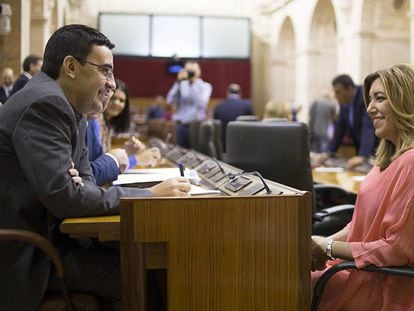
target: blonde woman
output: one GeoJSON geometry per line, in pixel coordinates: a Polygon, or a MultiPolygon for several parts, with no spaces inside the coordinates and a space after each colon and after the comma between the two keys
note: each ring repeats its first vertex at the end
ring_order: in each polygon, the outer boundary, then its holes
{"type": "Polygon", "coordinates": [[[263,119],[263,121],[272,121],[276,120],[281,121],[287,121],[291,120],[290,105],[286,102],[279,100],[271,100],[266,103],[265,108],[263,119]]]}
{"type": "MultiPolygon", "coordinates": [[[[312,270],[321,270],[312,273],[312,280],[314,284],[325,268],[336,264],[343,260],[354,260],[358,268],[372,264],[383,267],[388,266],[414,265],[414,241],[412,233],[414,226],[414,72],[413,66],[402,64],[369,74],[364,81],[364,98],[368,114],[373,123],[376,136],[380,138],[380,143],[376,153],[375,164],[364,180],[359,191],[352,220],[344,229],[327,238],[315,236],[312,239],[312,270]]],[[[328,283],[319,310],[414,310],[414,296],[412,292],[414,280],[354,270],[337,273],[328,283]]]]}

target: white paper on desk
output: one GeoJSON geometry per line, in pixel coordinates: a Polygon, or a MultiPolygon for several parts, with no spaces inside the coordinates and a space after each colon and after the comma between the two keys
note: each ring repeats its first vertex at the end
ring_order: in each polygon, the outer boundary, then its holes
{"type": "MultiPolygon", "coordinates": [[[[161,182],[171,177],[175,177],[175,176],[171,176],[159,174],[120,174],[117,180],[113,181],[113,185],[123,185],[137,183],[146,183],[157,182],[161,182]]],[[[176,176],[179,176],[178,172],[176,176]]]]}
{"type": "MultiPolygon", "coordinates": [[[[113,185],[121,185],[143,183],[148,183],[161,182],[167,179],[180,176],[179,168],[162,168],[158,169],[138,169],[139,173],[119,174],[118,179],[113,182],[113,185]]],[[[201,180],[197,172],[193,170],[186,169],[184,172],[184,176],[193,184],[199,184],[200,180],[201,180]]]]}
{"type": "Polygon", "coordinates": [[[190,195],[200,195],[213,194],[217,194],[222,193],[218,190],[212,189],[205,189],[195,185],[191,185],[190,195]]]}
{"type": "Polygon", "coordinates": [[[176,176],[179,176],[179,172],[180,172],[178,167],[173,167],[175,168],[157,168],[137,169],[129,169],[124,173],[127,174],[164,174],[176,176]]]}
{"type": "Polygon", "coordinates": [[[315,170],[313,171],[322,173],[327,172],[331,172],[335,173],[344,172],[345,170],[344,168],[340,167],[317,167],[313,169],[315,170]]]}

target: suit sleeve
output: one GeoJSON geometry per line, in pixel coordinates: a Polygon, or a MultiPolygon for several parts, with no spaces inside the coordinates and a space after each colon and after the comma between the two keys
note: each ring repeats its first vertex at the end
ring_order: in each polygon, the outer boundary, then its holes
{"type": "Polygon", "coordinates": [[[341,144],[346,132],[346,120],[347,116],[345,108],[341,106],[339,115],[337,120],[335,124],[334,132],[334,136],[331,142],[329,147],[329,151],[335,153],[338,149],[341,144]]]}
{"type": "Polygon", "coordinates": [[[149,190],[116,187],[112,187],[107,190],[96,185],[88,162],[86,149],[81,141],[86,138],[80,134],[72,113],[67,104],[61,97],[54,97],[31,105],[22,116],[12,136],[13,144],[22,169],[28,181],[36,196],[49,211],[58,219],[87,216],[108,215],[119,213],[119,202],[121,196],[129,197],[134,196],[151,196],[149,190]],[[72,161],[79,170],[84,182],[83,188],[74,184],[68,172],[72,161]],[[84,148],[79,159],[73,159],[72,149],[80,145],[84,148]]]}
{"type": "Polygon", "coordinates": [[[96,184],[100,186],[108,182],[111,182],[117,179],[119,172],[119,168],[116,162],[109,156],[103,153],[102,147],[93,126],[92,122],[88,122],[86,134],[86,143],[88,151],[88,157],[92,171],[94,177],[96,181],[96,184]]]}

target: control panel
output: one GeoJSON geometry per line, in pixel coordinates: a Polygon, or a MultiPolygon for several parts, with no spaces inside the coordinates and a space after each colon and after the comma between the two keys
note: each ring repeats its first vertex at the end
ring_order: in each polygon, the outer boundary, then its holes
{"type": "Polygon", "coordinates": [[[277,195],[289,195],[302,194],[303,192],[287,186],[265,179],[257,172],[245,172],[224,162],[220,161],[197,152],[193,150],[189,150],[176,146],[166,153],[166,158],[174,163],[180,162],[186,167],[195,170],[201,179],[203,185],[209,188],[220,190],[222,194],[230,196],[266,195],[268,194],[277,195]]]}

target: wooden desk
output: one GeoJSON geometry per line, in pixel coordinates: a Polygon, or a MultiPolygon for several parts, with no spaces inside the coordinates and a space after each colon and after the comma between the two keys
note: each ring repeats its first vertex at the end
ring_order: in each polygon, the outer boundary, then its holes
{"type": "Polygon", "coordinates": [[[64,233],[70,234],[71,237],[97,238],[101,241],[120,241],[120,218],[119,214],[114,216],[85,217],[79,218],[75,218],[65,219],[60,226],[60,231],[64,233]]]}
{"type": "Polygon", "coordinates": [[[364,174],[347,170],[342,172],[317,172],[313,168],[312,173],[314,182],[325,184],[331,184],[339,186],[351,193],[357,194],[364,174]]]}
{"type": "Polygon", "coordinates": [[[88,235],[105,239],[115,238],[117,229],[121,229],[121,261],[123,300],[123,310],[146,310],[145,293],[145,269],[156,269],[164,267],[167,271],[168,311],[218,310],[235,311],[306,310],[310,309],[310,270],[311,198],[309,193],[293,195],[271,196],[180,198],[155,198],[123,199],[121,203],[121,216],[85,218],[65,220],[60,227],[61,231],[76,236],[84,236],[88,235]]]}

